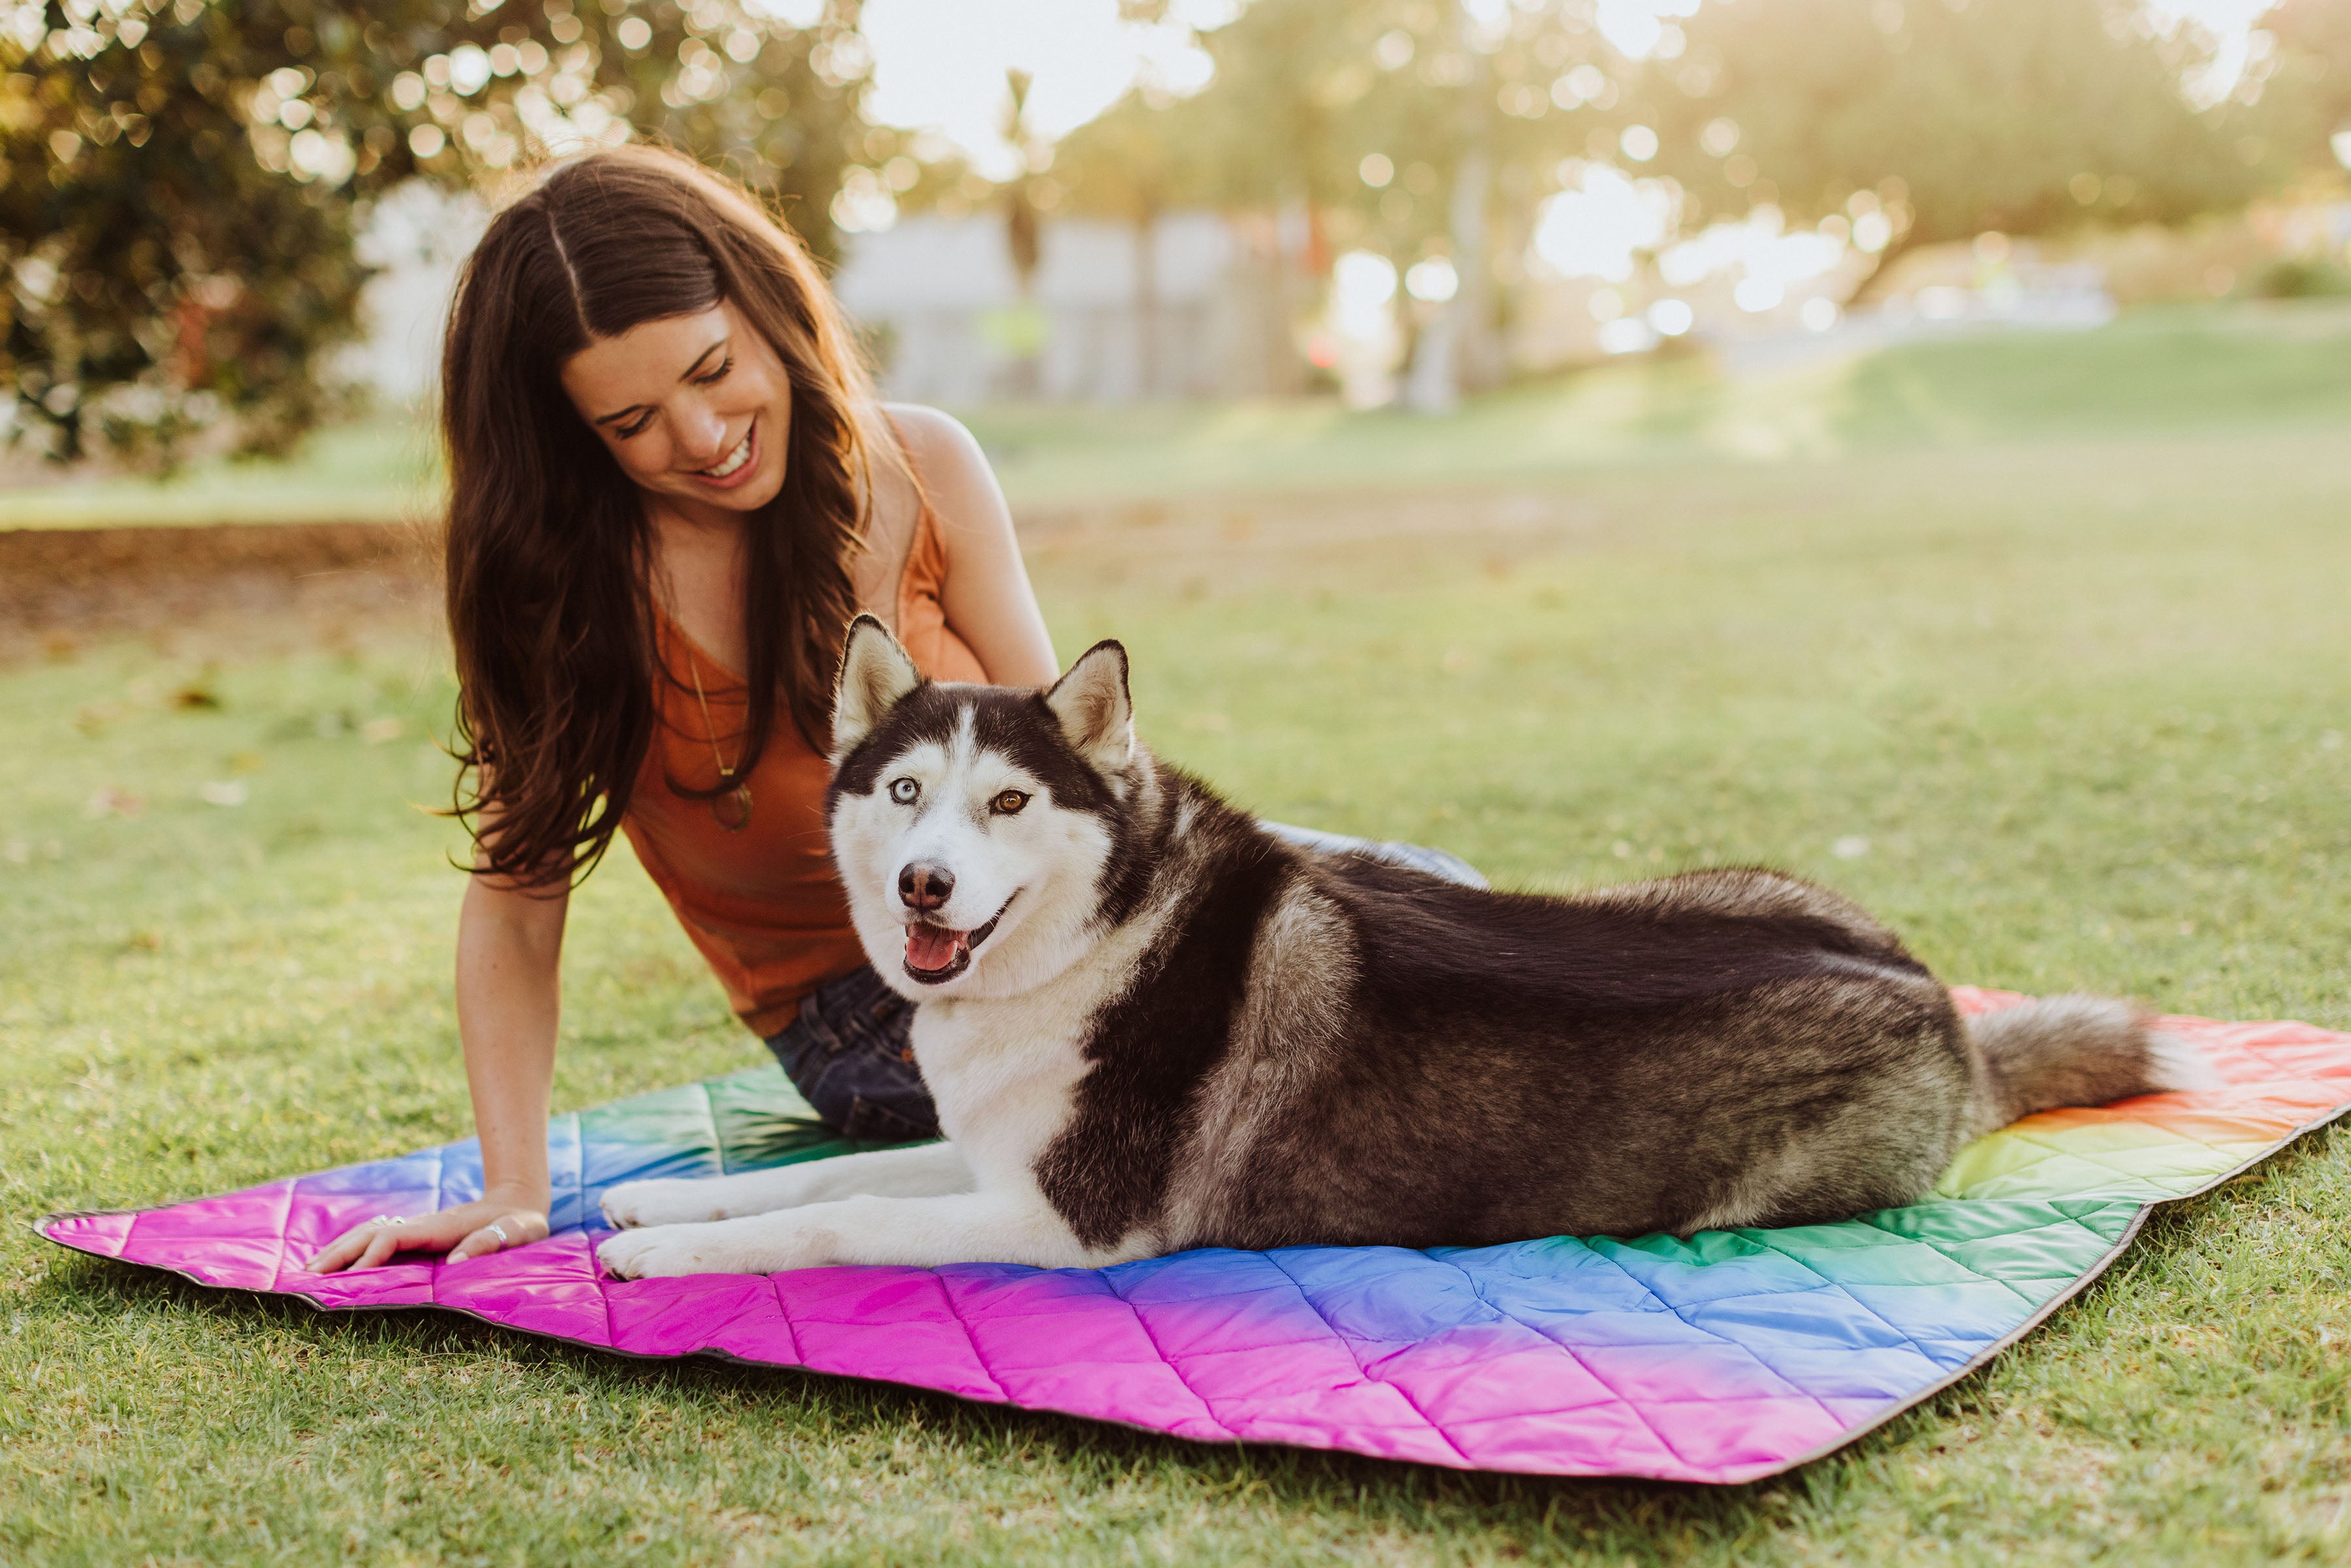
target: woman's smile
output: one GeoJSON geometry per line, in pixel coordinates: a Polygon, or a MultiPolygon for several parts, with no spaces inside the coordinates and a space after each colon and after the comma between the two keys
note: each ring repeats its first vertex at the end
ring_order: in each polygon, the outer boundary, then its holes
{"type": "Polygon", "coordinates": [[[742,439],[718,462],[707,467],[686,471],[700,483],[715,488],[732,488],[748,480],[756,473],[756,460],[758,455],[758,420],[755,415],[742,439]]]}

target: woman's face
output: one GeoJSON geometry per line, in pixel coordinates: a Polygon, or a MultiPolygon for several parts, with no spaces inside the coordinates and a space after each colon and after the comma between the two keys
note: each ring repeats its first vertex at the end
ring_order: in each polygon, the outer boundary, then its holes
{"type": "Polygon", "coordinates": [[[723,301],[705,312],[648,320],[617,337],[597,340],[561,366],[560,380],[575,406],[635,483],[655,495],[730,511],[750,511],[773,500],[783,484],[791,401],[788,373],[778,353],[729,301],[723,301]]]}

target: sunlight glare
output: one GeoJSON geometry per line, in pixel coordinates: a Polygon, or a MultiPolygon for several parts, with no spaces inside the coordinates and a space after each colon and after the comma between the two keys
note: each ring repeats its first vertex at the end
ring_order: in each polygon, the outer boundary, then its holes
{"type": "Polygon", "coordinates": [[[1429,303],[1441,304],[1453,298],[1458,290],[1458,274],[1453,263],[1444,256],[1430,256],[1414,265],[1405,276],[1405,287],[1411,298],[1429,303]]]}
{"type": "Polygon", "coordinates": [[[1575,182],[1543,203],[1531,244],[1537,256],[1561,277],[1590,277],[1614,283],[1628,281],[1634,274],[1635,252],[1656,248],[1673,229],[1679,204],[1673,189],[1658,180],[1635,181],[1607,164],[1570,166],[1575,182]]]}
{"type": "Polygon", "coordinates": [[[1838,234],[1813,229],[1785,232],[1784,216],[1777,207],[1763,205],[1753,209],[1743,221],[1717,221],[1694,236],[1667,248],[1658,258],[1659,275],[1669,287],[1687,287],[1735,268],[1744,276],[1736,297],[1742,308],[1754,311],[1776,308],[1790,287],[1823,276],[1835,267],[1845,254],[1846,243],[1838,234]]]}
{"type": "Polygon", "coordinates": [[[1679,28],[1669,29],[1665,18],[1691,16],[1698,13],[1700,0],[1600,0],[1593,23],[1610,45],[1628,59],[1644,59],[1654,54],[1674,55],[1679,52],[1676,47],[1660,48],[1660,45],[1680,40],[1679,28]]]}
{"type": "Polygon", "coordinates": [[[1050,143],[1100,114],[1139,82],[1178,95],[1199,91],[1213,76],[1213,61],[1197,45],[1195,31],[1228,23],[1238,10],[1227,0],[1191,0],[1171,6],[1165,22],[1126,21],[1118,0],[866,0],[860,26],[876,61],[867,112],[879,123],[941,133],[988,179],[1008,179],[1020,171],[1020,157],[1004,135],[1008,107],[1006,71],[1021,68],[1033,76],[1025,110],[1029,131],[1050,143]]]}
{"type": "Polygon", "coordinates": [[[1331,311],[1335,328],[1348,337],[1369,339],[1385,330],[1390,324],[1389,305],[1396,291],[1398,280],[1394,262],[1375,253],[1358,250],[1343,253],[1333,263],[1331,311]]]}

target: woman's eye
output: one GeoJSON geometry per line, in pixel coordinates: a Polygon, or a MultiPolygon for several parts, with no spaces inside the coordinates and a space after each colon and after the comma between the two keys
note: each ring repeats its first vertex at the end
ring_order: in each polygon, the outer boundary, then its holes
{"type": "Polygon", "coordinates": [[[994,811],[998,814],[1014,814],[1022,810],[1031,798],[1028,794],[1016,790],[1005,790],[995,798],[991,804],[994,811]]]}
{"type": "Polygon", "coordinates": [[[696,379],[698,384],[706,385],[714,384],[722,380],[730,372],[733,366],[733,359],[729,357],[713,371],[696,379]]]}
{"type": "Polygon", "coordinates": [[[649,427],[652,421],[652,415],[648,414],[636,422],[617,431],[619,437],[622,439],[628,439],[643,433],[649,427]]]}
{"type": "Polygon", "coordinates": [[[889,787],[890,797],[893,801],[903,804],[912,803],[919,796],[920,787],[916,781],[909,778],[901,778],[893,781],[889,787]]]}

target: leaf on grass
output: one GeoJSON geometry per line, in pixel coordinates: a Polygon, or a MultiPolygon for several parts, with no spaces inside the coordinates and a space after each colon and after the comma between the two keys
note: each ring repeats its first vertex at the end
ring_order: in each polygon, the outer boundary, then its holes
{"type": "Polygon", "coordinates": [[[100,788],[86,804],[84,814],[92,821],[109,816],[135,817],[144,810],[146,804],[142,797],[111,785],[100,788]]]}

